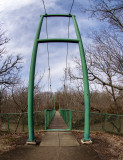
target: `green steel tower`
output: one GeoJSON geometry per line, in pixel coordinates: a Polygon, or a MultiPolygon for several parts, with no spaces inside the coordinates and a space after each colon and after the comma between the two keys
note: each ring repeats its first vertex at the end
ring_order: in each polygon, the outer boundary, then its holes
{"type": "Polygon", "coordinates": [[[32,54],[30,69],[29,81],[28,94],[28,124],[29,138],[27,143],[35,143],[34,132],[33,112],[33,101],[34,83],[35,70],[37,51],[39,42],[40,43],[48,43],[57,42],[61,42],[66,43],[64,42],[71,43],[78,43],[79,47],[80,54],[82,67],[83,76],[84,92],[84,106],[85,111],[84,126],[84,135],[83,142],[85,143],[91,141],[90,138],[90,99],[89,86],[87,68],[85,56],[84,50],[81,37],[76,19],[74,15],[68,14],[70,15],[58,14],[46,14],[41,16],[39,24],[35,38],[32,54]],[[39,39],[42,24],[44,17],[71,17],[73,21],[77,37],[77,39],[39,39]]]}

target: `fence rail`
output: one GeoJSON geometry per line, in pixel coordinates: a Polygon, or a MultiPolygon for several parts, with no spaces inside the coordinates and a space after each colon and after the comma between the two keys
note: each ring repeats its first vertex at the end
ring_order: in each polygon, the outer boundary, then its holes
{"type": "MultiPolygon", "coordinates": [[[[106,113],[99,113],[91,112],[90,115],[90,131],[94,131],[105,132],[103,131],[116,134],[123,135],[123,115],[110,114],[106,113]]],[[[83,130],[84,130],[84,112],[82,111],[72,111],[72,129],[83,130]]]]}
{"type": "MultiPolygon", "coordinates": [[[[110,114],[106,113],[97,113],[91,112],[90,115],[90,131],[109,132],[115,134],[123,135],[123,115],[110,114]]],[[[25,113],[1,113],[0,116],[0,131],[11,132],[27,132],[28,130],[28,116],[27,112],[23,112],[25,113]]],[[[75,111],[67,109],[60,109],[60,111],[59,111],[64,120],[69,127],[72,127],[73,130],[84,130],[84,112],[82,111],[75,111]]],[[[34,112],[34,124],[35,130],[42,130],[46,129],[45,124],[45,122],[47,127],[48,127],[55,113],[55,110],[48,110],[46,111],[42,111],[34,112]],[[47,111],[47,115],[46,113],[47,111]],[[45,121],[46,119],[46,123],[45,121]]]]}
{"type": "MultiPolygon", "coordinates": [[[[0,116],[0,131],[11,132],[27,132],[28,130],[28,113],[26,112],[22,113],[1,113],[0,116]]],[[[34,112],[34,124],[35,130],[44,130],[44,111],[37,111],[39,112],[34,112]]]]}

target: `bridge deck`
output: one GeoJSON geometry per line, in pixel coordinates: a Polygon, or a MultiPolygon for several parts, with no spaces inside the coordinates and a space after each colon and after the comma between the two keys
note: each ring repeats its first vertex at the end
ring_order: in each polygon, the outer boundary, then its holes
{"type": "Polygon", "coordinates": [[[55,115],[51,123],[48,128],[49,129],[68,129],[68,127],[60,115],[60,114],[57,110],[55,114],[55,115]]]}
{"type": "MultiPolygon", "coordinates": [[[[41,143],[40,146],[79,146],[79,144],[73,135],[72,132],[60,132],[56,130],[55,132],[51,132],[51,131],[46,133],[45,137],[43,138],[41,143]]],[[[57,110],[55,114],[55,115],[48,129],[68,129],[68,127],[60,115],[60,114],[57,110]]]]}

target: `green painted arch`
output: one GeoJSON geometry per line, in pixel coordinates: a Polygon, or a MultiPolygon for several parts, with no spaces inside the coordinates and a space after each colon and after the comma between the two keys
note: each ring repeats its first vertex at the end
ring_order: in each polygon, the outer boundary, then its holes
{"type": "Polygon", "coordinates": [[[38,43],[45,43],[50,42],[48,43],[59,42],[77,43],[78,43],[79,47],[80,54],[82,67],[83,76],[84,92],[84,104],[85,110],[84,127],[84,136],[83,140],[85,141],[89,141],[90,139],[90,99],[89,86],[87,68],[85,56],[84,50],[81,37],[76,19],[74,15],[66,15],[54,14],[52,15],[42,15],[40,19],[37,31],[35,38],[32,54],[30,69],[29,79],[28,94],[28,127],[29,137],[28,141],[31,142],[31,141],[35,141],[34,134],[34,129],[33,112],[33,100],[34,84],[35,68],[36,64],[36,60],[38,45],[38,43]],[[49,39],[39,40],[40,33],[44,17],[72,17],[72,18],[74,25],[77,37],[77,39],[49,39]]]}

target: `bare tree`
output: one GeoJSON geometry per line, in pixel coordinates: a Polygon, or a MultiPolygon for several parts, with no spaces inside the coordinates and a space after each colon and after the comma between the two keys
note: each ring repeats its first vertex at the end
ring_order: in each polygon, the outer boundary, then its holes
{"type": "MultiPolygon", "coordinates": [[[[2,27],[0,24],[0,107],[1,107],[4,96],[3,94],[5,89],[8,88],[13,85],[18,84],[20,79],[18,75],[19,75],[20,69],[21,71],[22,65],[19,63],[23,63],[20,61],[22,61],[22,57],[18,55],[11,55],[9,54],[8,56],[6,49],[6,45],[9,41],[9,39],[5,36],[5,32],[2,31],[2,27]]],[[[1,113],[1,108],[0,111],[1,113]]]]}
{"type": "MultiPolygon", "coordinates": [[[[122,102],[123,80],[123,54],[122,49],[123,49],[122,45],[118,39],[118,38],[115,34],[114,36],[109,34],[107,31],[104,31],[99,34],[100,33],[93,33],[93,36],[94,44],[93,44],[86,49],[87,61],[88,68],[88,72],[90,84],[97,84],[103,87],[112,98],[112,103],[110,100],[110,113],[113,113],[122,114],[123,110],[122,102]]],[[[78,71],[78,73],[76,75],[72,73],[71,69],[69,69],[69,75],[70,79],[77,80],[78,82],[79,78],[81,80],[83,79],[82,74],[81,65],[81,61],[77,57],[73,57],[75,58],[73,59],[76,64],[76,71],[78,71]]]]}
{"type": "Polygon", "coordinates": [[[86,50],[88,55],[87,61],[88,59],[88,65],[89,79],[90,81],[94,81],[94,80],[98,83],[104,85],[102,86],[107,86],[112,87],[118,90],[123,90],[122,81],[123,83],[123,77],[122,79],[123,73],[123,47],[119,40],[117,44],[117,39],[116,35],[112,37],[107,31],[104,31],[100,33],[102,34],[97,33],[93,34],[94,45],[92,45],[86,50]]]}
{"type": "MultiPolygon", "coordinates": [[[[90,0],[90,6],[88,6],[88,8],[83,7],[82,10],[84,13],[88,13],[91,18],[95,18],[101,21],[106,22],[105,25],[105,29],[103,24],[103,29],[99,30],[99,32],[95,31],[93,32],[91,37],[93,41],[91,45],[87,47],[86,52],[88,71],[90,84],[97,84],[103,87],[106,91],[109,96],[111,96],[110,105],[110,111],[108,112],[113,113],[122,114],[123,110],[122,102],[123,80],[123,47],[122,42],[123,22],[123,1],[121,0],[90,0]]],[[[73,73],[71,69],[69,69],[69,77],[74,80],[76,80],[83,79],[81,69],[81,62],[79,58],[74,57],[74,61],[76,64],[76,68],[77,74],[73,73]]]]}
{"type": "MultiPolygon", "coordinates": [[[[121,43],[119,46],[119,42],[116,46],[116,37],[113,38],[113,40],[109,34],[106,31],[104,35],[104,31],[103,34],[105,37],[101,35],[97,34],[95,34],[95,38],[94,45],[90,45],[92,46],[87,49],[87,55],[88,69],[89,79],[92,83],[96,83],[104,87],[111,96],[112,96],[114,104],[111,104],[112,109],[112,113],[113,111],[116,113],[122,113],[122,103],[121,103],[123,86],[122,87],[123,81],[123,63],[122,50],[121,43]]],[[[81,65],[80,60],[79,60],[76,58],[73,60],[77,62],[78,67],[81,71],[81,65]]],[[[70,73],[71,78],[78,79],[83,79],[82,76],[78,77],[74,75],[70,73]]]]}
{"type": "MultiPolygon", "coordinates": [[[[12,90],[12,97],[14,104],[16,108],[16,112],[19,113],[17,112],[21,113],[18,118],[17,123],[17,125],[15,131],[16,132],[18,128],[21,118],[22,119],[24,111],[25,112],[27,112],[28,103],[27,98],[28,100],[28,87],[23,85],[24,83],[18,86],[20,87],[17,87],[16,85],[16,89],[13,85],[12,90]]],[[[43,77],[43,74],[41,77],[40,75],[36,82],[34,86],[34,107],[35,109],[38,104],[40,99],[40,97],[39,97],[42,87],[44,86],[40,85],[41,83],[41,81],[43,77]]]]}
{"type": "Polygon", "coordinates": [[[4,53],[5,53],[5,48],[4,46],[7,42],[8,44],[9,39],[4,36],[4,34],[6,33],[2,32],[1,25],[0,28],[0,56],[1,58],[4,53]]]}
{"type": "Polygon", "coordinates": [[[10,55],[8,56],[5,48],[5,44],[8,43],[9,39],[5,37],[5,33],[4,32],[3,33],[0,25],[0,86],[8,87],[14,84],[17,84],[18,82],[18,74],[20,70],[23,67],[20,64],[22,59],[23,58],[18,55],[16,56],[10,55]]]}
{"type": "Polygon", "coordinates": [[[21,63],[22,58],[18,55],[14,57],[15,56],[10,55],[12,56],[7,56],[7,58],[5,58],[5,59],[1,57],[0,60],[2,62],[0,66],[0,85],[2,85],[6,87],[8,87],[12,85],[18,84],[19,83],[19,79],[18,74],[20,71],[21,67],[17,65],[20,63],[21,63]]]}
{"type": "Polygon", "coordinates": [[[82,9],[82,13],[84,10],[84,14],[86,12],[91,16],[89,17],[94,17],[102,21],[107,21],[110,25],[110,27],[112,27],[118,31],[123,32],[123,1],[121,0],[90,0],[90,5],[89,7],[85,9],[85,5],[82,9]]]}

